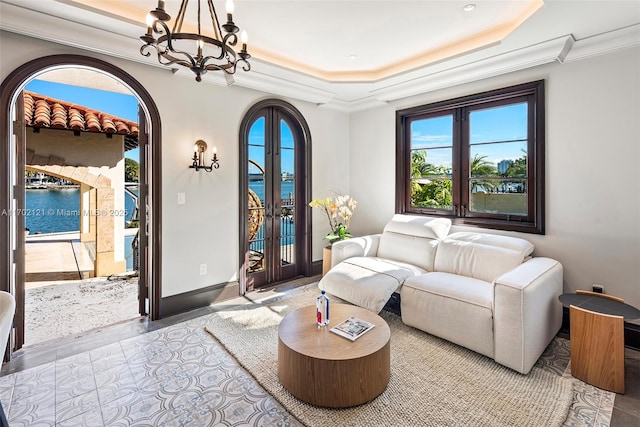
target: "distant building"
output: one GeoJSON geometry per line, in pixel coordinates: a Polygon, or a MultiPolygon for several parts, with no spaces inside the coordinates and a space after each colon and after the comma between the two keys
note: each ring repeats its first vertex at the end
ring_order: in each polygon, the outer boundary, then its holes
{"type": "Polygon", "coordinates": [[[499,175],[500,174],[505,174],[507,170],[513,163],[513,161],[511,160],[503,160],[499,162],[498,161],[497,167],[499,175]]]}

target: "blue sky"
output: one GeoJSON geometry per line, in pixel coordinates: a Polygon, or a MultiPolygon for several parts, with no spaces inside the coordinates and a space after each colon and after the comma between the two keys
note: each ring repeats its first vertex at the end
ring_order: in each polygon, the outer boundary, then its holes
{"type": "MultiPolygon", "coordinates": [[[[265,148],[264,150],[265,136],[265,119],[261,116],[251,127],[249,133],[249,159],[256,161],[264,168],[265,148]]],[[[280,126],[281,150],[281,170],[290,174],[294,174],[294,139],[290,127],[282,120],[280,126]]],[[[260,171],[254,166],[250,164],[249,169],[250,174],[258,173],[260,171]]]]}
{"type": "MultiPolygon", "coordinates": [[[[526,149],[526,141],[521,141],[527,137],[527,103],[506,106],[472,111],[470,115],[471,155],[472,159],[475,155],[486,156],[486,160],[495,164],[502,160],[513,160],[521,157],[526,149]],[[479,143],[501,141],[500,143],[478,145],[479,143]]],[[[413,121],[411,125],[411,145],[412,149],[428,148],[427,161],[432,164],[444,166],[451,169],[453,119],[451,115],[447,115],[421,120],[413,121]]]]}
{"type": "MultiPolygon", "coordinates": [[[[138,101],[133,95],[129,95],[76,86],[39,80],[36,79],[28,83],[24,89],[50,97],[77,104],[86,107],[104,112],[117,117],[131,121],[138,122],[138,101]]],[[[125,156],[138,161],[139,155],[139,149],[126,151],[125,156]]]]}

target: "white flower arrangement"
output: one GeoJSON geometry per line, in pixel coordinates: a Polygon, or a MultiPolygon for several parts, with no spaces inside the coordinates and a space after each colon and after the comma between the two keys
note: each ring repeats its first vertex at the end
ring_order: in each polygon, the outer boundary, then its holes
{"type": "Polygon", "coordinates": [[[347,239],[352,236],[348,232],[351,218],[356,207],[357,203],[354,199],[347,195],[338,195],[334,200],[331,196],[324,199],[315,199],[309,203],[309,206],[322,209],[327,216],[331,231],[326,237],[331,244],[336,241],[347,239]]]}

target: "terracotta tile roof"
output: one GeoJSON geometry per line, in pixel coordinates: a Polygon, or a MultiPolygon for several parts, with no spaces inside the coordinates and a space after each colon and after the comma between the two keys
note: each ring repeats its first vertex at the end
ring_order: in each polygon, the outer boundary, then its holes
{"type": "Polygon", "coordinates": [[[52,98],[28,91],[24,91],[24,114],[26,127],[61,129],[109,134],[125,135],[125,151],[138,147],[138,123],[120,118],[95,110],[75,104],[52,98]]]}

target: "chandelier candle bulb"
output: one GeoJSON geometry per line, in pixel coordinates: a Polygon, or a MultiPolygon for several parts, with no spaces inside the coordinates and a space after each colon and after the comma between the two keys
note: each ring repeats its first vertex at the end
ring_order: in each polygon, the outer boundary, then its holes
{"type": "Polygon", "coordinates": [[[232,0],[227,0],[226,5],[226,12],[228,16],[228,18],[231,22],[231,20],[230,16],[234,13],[234,4],[232,0]]]}
{"type": "Polygon", "coordinates": [[[154,20],[153,16],[149,13],[146,17],[145,19],[147,27],[147,36],[152,36],[152,28],[154,20]]]}
{"type": "Polygon", "coordinates": [[[242,50],[243,52],[247,50],[248,35],[245,29],[241,33],[242,50]]]}

